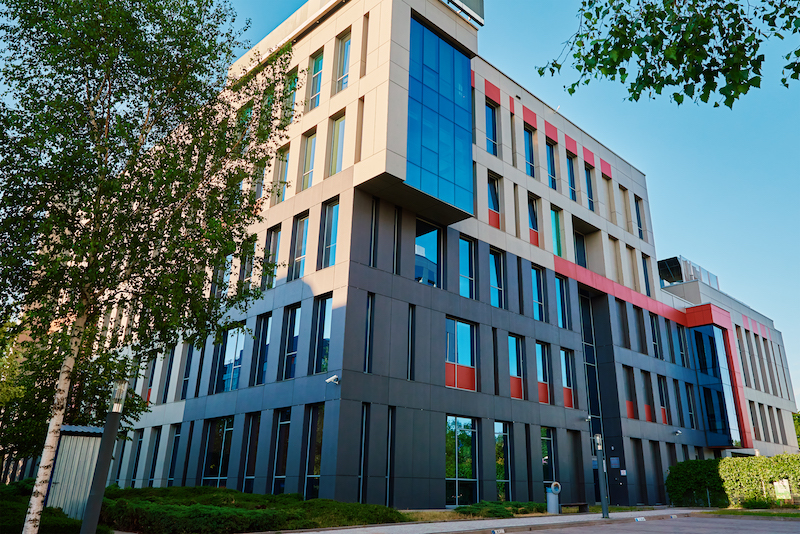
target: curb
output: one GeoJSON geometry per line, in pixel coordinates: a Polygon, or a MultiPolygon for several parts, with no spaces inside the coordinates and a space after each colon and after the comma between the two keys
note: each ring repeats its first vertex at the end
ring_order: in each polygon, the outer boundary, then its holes
{"type": "Polygon", "coordinates": [[[693,517],[714,518],[751,519],[773,521],[800,521],[800,513],[797,514],[797,517],[775,516],[770,516],[730,514],[716,514],[708,512],[691,512],[686,515],[693,517]]]}

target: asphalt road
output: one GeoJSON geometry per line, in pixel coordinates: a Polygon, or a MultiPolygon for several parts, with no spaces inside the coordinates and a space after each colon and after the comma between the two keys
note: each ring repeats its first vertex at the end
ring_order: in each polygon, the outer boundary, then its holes
{"type": "Polygon", "coordinates": [[[800,521],[795,520],[753,519],[718,517],[679,517],[681,518],[604,525],[600,522],[593,522],[578,526],[564,528],[548,529],[548,533],[569,534],[623,534],[684,534],[732,534],[741,533],[754,534],[758,533],[781,534],[800,534],[800,521]]]}

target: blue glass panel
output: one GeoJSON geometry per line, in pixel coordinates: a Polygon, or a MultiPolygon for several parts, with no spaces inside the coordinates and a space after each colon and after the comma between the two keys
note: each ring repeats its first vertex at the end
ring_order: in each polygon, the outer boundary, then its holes
{"type": "Polygon", "coordinates": [[[423,66],[423,83],[427,86],[432,88],[437,91],[439,87],[439,78],[437,73],[431,69],[426,66],[423,66]]]}
{"type": "Polygon", "coordinates": [[[452,122],[440,117],[439,144],[439,164],[438,171],[441,178],[450,182],[455,182],[455,141],[454,126],[452,122]]]}
{"type": "Polygon", "coordinates": [[[466,110],[461,107],[457,105],[455,108],[455,115],[454,122],[462,128],[468,131],[469,135],[470,144],[472,144],[472,115],[470,111],[466,110]]]}
{"type": "Polygon", "coordinates": [[[437,72],[439,71],[439,46],[440,38],[426,28],[424,28],[423,43],[423,64],[437,72]]]}
{"type": "Polygon", "coordinates": [[[423,66],[421,62],[413,61],[413,59],[410,63],[410,78],[418,80],[421,82],[423,77],[423,66]]]}
{"type": "Polygon", "coordinates": [[[423,102],[423,86],[420,80],[411,77],[409,81],[409,94],[410,98],[419,102],[423,102]]]}
{"type": "Polygon", "coordinates": [[[455,188],[454,183],[443,180],[439,180],[439,184],[438,197],[439,199],[452,205],[455,205],[455,188]]]}
{"type": "Polygon", "coordinates": [[[439,71],[440,75],[439,81],[441,94],[450,100],[453,100],[454,88],[454,81],[453,60],[454,50],[452,47],[442,44],[439,49],[440,57],[439,71]]]}
{"type": "Polygon", "coordinates": [[[421,172],[419,167],[409,162],[407,163],[407,167],[406,184],[413,187],[420,189],[420,176],[421,172]]]}
{"type": "Polygon", "coordinates": [[[449,121],[455,121],[455,106],[452,101],[440,96],[438,106],[438,110],[441,115],[449,121]]]}
{"type": "Polygon", "coordinates": [[[411,37],[410,41],[411,43],[410,58],[412,62],[417,62],[421,64],[423,60],[423,50],[422,46],[424,30],[423,26],[416,21],[412,19],[411,24],[411,37]]]}
{"type": "Polygon", "coordinates": [[[474,214],[474,196],[472,191],[469,191],[457,186],[456,185],[455,192],[455,206],[471,214],[474,214]]]}
{"type": "Polygon", "coordinates": [[[423,168],[421,175],[421,190],[424,192],[436,197],[438,197],[438,177],[433,173],[423,168]]]}
{"type": "Polygon", "coordinates": [[[415,100],[409,100],[408,144],[407,153],[407,157],[410,162],[419,165],[421,161],[422,135],[422,105],[415,100]]]}
{"type": "Polygon", "coordinates": [[[422,115],[423,115],[422,126],[422,146],[435,150],[438,148],[438,114],[429,108],[423,106],[422,115]]]}
{"type": "Polygon", "coordinates": [[[421,167],[427,171],[434,172],[438,170],[439,160],[439,155],[435,152],[424,147],[422,149],[422,156],[421,167]]]}
{"type": "Polygon", "coordinates": [[[456,104],[471,113],[472,108],[471,103],[471,91],[472,87],[471,80],[471,71],[470,62],[468,58],[462,54],[458,53],[454,57],[454,68],[455,72],[454,83],[455,94],[454,97],[456,104]]]}
{"type": "Polygon", "coordinates": [[[424,106],[426,106],[435,112],[439,112],[439,97],[438,92],[431,88],[427,86],[423,86],[423,96],[422,101],[424,106]]]}

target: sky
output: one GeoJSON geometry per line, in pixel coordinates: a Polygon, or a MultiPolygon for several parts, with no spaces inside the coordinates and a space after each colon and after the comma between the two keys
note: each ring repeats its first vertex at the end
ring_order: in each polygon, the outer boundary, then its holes
{"type": "MultiPolygon", "coordinates": [[[[785,89],[780,83],[780,53],[790,51],[797,43],[778,42],[763,49],[766,57],[761,89],[752,90],[731,108],[689,103],[678,106],[663,96],[655,100],[627,101],[627,92],[619,82],[594,81],[570,96],[563,88],[576,79],[575,72],[567,69],[558,77],[539,77],[535,68],[560,55],[565,41],[577,30],[579,0],[486,0],[485,26],[478,31],[479,55],[559,112],[645,174],[658,259],[682,255],[718,276],[720,289],[770,318],[783,336],[796,398],[800,398],[800,172],[792,160],[800,155],[800,81],[785,89]]],[[[303,4],[305,0],[231,0],[242,25],[249,18],[252,25],[244,36],[253,46],[303,4]]]]}

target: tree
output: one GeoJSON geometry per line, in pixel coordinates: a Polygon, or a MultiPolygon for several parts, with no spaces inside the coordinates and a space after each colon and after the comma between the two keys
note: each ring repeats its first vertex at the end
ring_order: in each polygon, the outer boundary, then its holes
{"type": "MultiPolygon", "coordinates": [[[[686,99],[706,103],[711,99],[716,107],[721,103],[729,107],[752,88],[760,87],[765,56],[761,52],[762,45],[769,39],[784,39],[788,36],[800,35],[800,0],[755,0],[744,2],[729,0],[582,0],[578,12],[579,28],[567,42],[561,55],[538,69],[539,75],[559,73],[565,62],[569,62],[579,73],[578,79],[565,88],[570,94],[593,79],[606,78],[626,84],[630,100],[637,101],[644,94],[652,97],[666,91],[678,105],[686,99]]],[[[794,43],[782,56],[784,63],[781,82],[787,88],[790,80],[800,78],[800,48],[794,43]]]]}
{"type": "MultiPolygon", "coordinates": [[[[244,282],[228,283],[233,263],[261,267],[249,228],[260,219],[262,177],[292,117],[296,81],[285,76],[291,55],[290,44],[272,52],[238,81],[228,80],[226,72],[239,45],[234,12],[227,0],[46,0],[4,0],[0,18],[3,59],[2,81],[8,89],[0,108],[0,322],[16,318],[26,335],[19,345],[27,398],[34,404],[4,415],[4,428],[29,425],[28,442],[45,443],[24,531],[36,533],[62,421],[103,421],[113,382],[137,376],[141,366],[181,340],[202,344],[208,335],[219,335],[230,322],[230,310],[244,309],[260,290],[244,282]],[[43,433],[42,412],[49,420],[43,433]]],[[[136,397],[126,402],[127,421],[135,420],[146,404],[136,397]]]]}
{"type": "Polygon", "coordinates": [[[13,322],[0,325],[0,418],[9,403],[21,396],[23,389],[19,382],[19,364],[16,352],[14,350],[14,342],[16,338],[16,326],[13,322]]]}
{"type": "Polygon", "coordinates": [[[794,425],[799,444],[800,442],[800,413],[794,413],[792,414],[794,425]]]}

